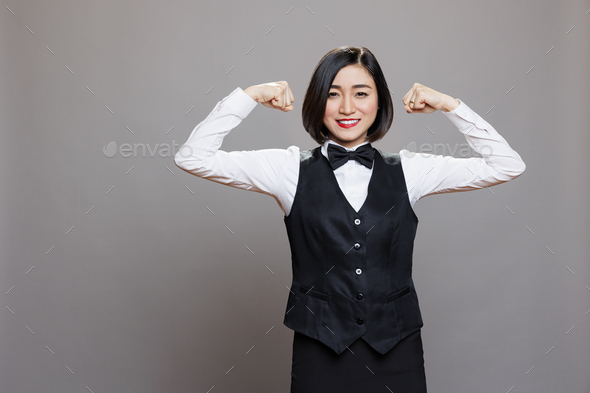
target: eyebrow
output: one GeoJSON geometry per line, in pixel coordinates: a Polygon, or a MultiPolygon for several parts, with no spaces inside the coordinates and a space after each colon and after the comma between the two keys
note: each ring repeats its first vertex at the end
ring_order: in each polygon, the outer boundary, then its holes
{"type": "MultiPolygon", "coordinates": [[[[372,87],[365,84],[358,84],[351,86],[354,88],[367,88],[372,89],[372,87]]],[[[341,89],[341,86],[339,85],[331,85],[331,88],[341,89]]]]}

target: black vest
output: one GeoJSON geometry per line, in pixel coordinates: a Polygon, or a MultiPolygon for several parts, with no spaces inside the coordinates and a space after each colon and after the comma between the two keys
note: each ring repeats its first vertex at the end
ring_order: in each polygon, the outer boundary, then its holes
{"type": "Polygon", "coordinates": [[[291,248],[293,281],[289,295],[284,323],[288,328],[322,342],[339,354],[360,337],[381,354],[385,354],[402,339],[421,328],[423,323],[412,278],[412,254],[418,219],[410,205],[399,155],[385,152],[375,149],[374,166],[368,189],[368,197],[357,214],[342,192],[327,159],[318,148],[301,152],[299,180],[291,211],[284,219],[291,248]]]}

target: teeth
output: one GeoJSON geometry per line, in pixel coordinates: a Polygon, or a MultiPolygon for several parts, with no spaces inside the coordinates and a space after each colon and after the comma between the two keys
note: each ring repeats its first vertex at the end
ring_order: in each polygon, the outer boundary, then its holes
{"type": "Polygon", "coordinates": [[[354,124],[358,122],[359,122],[359,120],[343,121],[336,120],[341,124],[354,124]]]}

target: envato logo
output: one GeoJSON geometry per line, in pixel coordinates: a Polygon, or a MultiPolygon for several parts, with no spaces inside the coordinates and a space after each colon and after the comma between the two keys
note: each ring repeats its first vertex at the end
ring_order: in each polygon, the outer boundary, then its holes
{"type": "Polygon", "coordinates": [[[134,144],[124,143],[117,146],[117,142],[113,141],[103,147],[103,152],[106,157],[111,158],[118,154],[120,157],[127,158],[148,157],[153,158],[157,156],[163,158],[173,158],[178,151],[181,157],[185,158],[192,155],[192,148],[189,146],[181,146],[173,140],[172,144],[166,143],[151,145],[148,143],[136,143],[134,144]]]}
{"type": "Polygon", "coordinates": [[[423,158],[429,155],[435,155],[452,156],[456,158],[461,158],[478,157],[477,153],[483,157],[488,157],[493,154],[493,150],[491,146],[487,145],[482,145],[480,149],[480,153],[475,152],[468,143],[456,144],[452,147],[448,144],[444,144],[440,143],[434,144],[425,143],[421,144],[419,149],[416,149],[417,143],[413,141],[403,148],[406,150],[403,154],[408,157],[412,157],[417,154],[421,154],[423,158]]]}
{"type": "MultiPolygon", "coordinates": [[[[172,144],[166,143],[151,145],[148,143],[137,143],[133,144],[125,143],[117,146],[117,142],[113,141],[103,147],[103,152],[106,157],[111,158],[118,154],[124,158],[150,157],[173,158],[179,151],[179,155],[184,158],[191,156],[193,152],[191,146],[180,145],[173,140],[172,144]]],[[[469,143],[456,144],[452,147],[448,144],[439,143],[435,144],[423,143],[418,150],[416,142],[412,141],[402,149],[405,149],[404,156],[412,157],[419,153],[424,157],[431,155],[435,155],[452,156],[458,158],[462,158],[477,157],[477,152],[470,148],[469,143]]],[[[493,154],[493,150],[491,146],[487,145],[483,145],[479,154],[484,157],[488,157],[493,154]]]]}

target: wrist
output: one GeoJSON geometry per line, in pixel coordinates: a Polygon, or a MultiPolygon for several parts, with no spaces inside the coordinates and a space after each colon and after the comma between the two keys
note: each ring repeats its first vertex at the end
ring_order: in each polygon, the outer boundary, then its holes
{"type": "Polygon", "coordinates": [[[446,112],[450,112],[457,108],[460,104],[460,101],[450,96],[448,98],[443,105],[443,111],[446,112]]]}
{"type": "Polygon", "coordinates": [[[260,102],[260,97],[257,93],[255,87],[251,86],[244,90],[244,94],[245,93],[249,96],[256,102],[260,102]]]}

